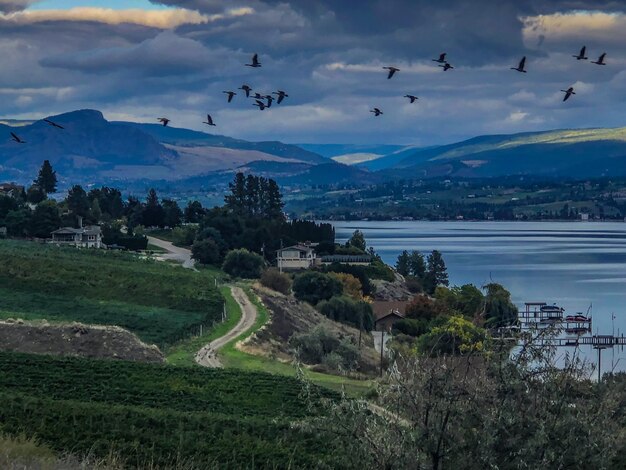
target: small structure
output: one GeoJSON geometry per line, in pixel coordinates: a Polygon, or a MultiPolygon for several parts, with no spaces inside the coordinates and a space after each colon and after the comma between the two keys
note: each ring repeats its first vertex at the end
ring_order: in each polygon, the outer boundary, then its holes
{"type": "Polygon", "coordinates": [[[65,227],[56,230],[51,233],[52,238],[51,243],[58,245],[65,245],[83,248],[106,248],[102,242],[102,235],[100,226],[95,225],[83,227],[81,218],[79,218],[79,228],[65,227]]]}
{"type": "Polygon", "coordinates": [[[372,260],[371,256],[366,254],[361,255],[330,255],[322,256],[321,261],[323,265],[329,265],[335,263],[351,265],[369,265],[372,260]]]}
{"type": "Polygon", "coordinates": [[[319,264],[314,248],[310,245],[304,244],[299,244],[277,250],[277,265],[280,271],[287,270],[295,270],[308,269],[319,264]]]}
{"type": "Polygon", "coordinates": [[[393,326],[396,322],[405,318],[405,311],[406,307],[409,302],[405,301],[376,301],[371,304],[375,319],[375,330],[380,331],[391,332],[393,326]]]}
{"type": "Polygon", "coordinates": [[[24,186],[13,183],[0,183],[0,194],[12,197],[16,197],[21,194],[24,190],[24,186]]]}

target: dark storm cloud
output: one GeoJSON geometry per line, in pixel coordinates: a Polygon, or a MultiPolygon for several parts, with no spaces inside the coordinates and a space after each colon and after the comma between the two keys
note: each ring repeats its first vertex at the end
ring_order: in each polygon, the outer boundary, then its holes
{"type": "Polygon", "coordinates": [[[37,0],[0,0],[0,13],[11,13],[23,10],[36,1],[37,0]]]}
{"type": "MultiPolygon", "coordinates": [[[[34,14],[28,10],[0,20],[0,52],[4,61],[0,73],[0,96],[5,116],[29,116],[85,107],[101,108],[109,118],[151,120],[166,113],[177,125],[201,129],[201,116],[209,111],[220,124],[220,132],[248,139],[433,144],[480,134],[538,130],[547,128],[622,125],[626,65],[626,21],[624,2],[593,0],[439,0],[164,0],[157,2],[180,10],[160,10],[144,17],[136,12],[86,12],[82,17],[56,12],[34,14]],[[279,88],[288,90],[290,98],[269,112],[258,112],[240,95],[228,106],[221,91],[238,87],[245,82],[264,94],[279,88]],[[587,43],[591,58],[607,49],[610,66],[599,67],[573,60],[570,55],[587,43]],[[444,50],[457,69],[444,73],[430,60],[444,50]],[[579,93],[565,107],[559,90],[574,83],[579,93]],[[528,75],[509,71],[522,55],[528,55],[528,75]],[[259,52],[264,67],[255,71],[243,66],[254,52],[259,52]],[[382,65],[399,65],[401,73],[387,81],[382,65]],[[373,105],[385,109],[384,119],[373,119],[368,111],[373,105]],[[411,106],[401,97],[408,92],[420,96],[419,102],[411,106]]],[[[27,2],[11,2],[14,10],[27,2]]]]}

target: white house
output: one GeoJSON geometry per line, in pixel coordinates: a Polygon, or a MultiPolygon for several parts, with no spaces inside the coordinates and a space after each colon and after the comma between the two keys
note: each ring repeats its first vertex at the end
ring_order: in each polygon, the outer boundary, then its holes
{"type": "Polygon", "coordinates": [[[52,238],[51,243],[59,245],[66,245],[84,248],[106,248],[102,242],[102,235],[100,226],[95,225],[93,226],[80,227],[78,228],[64,227],[54,231],[51,234],[52,238]]]}
{"type": "Polygon", "coordinates": [[[291,270],[308,269],[318,264],[318,260],[314,248],[307,245],[300,244],[284,248],[277,251],[277,265],[280,271],[287,270],[291,270]]]}

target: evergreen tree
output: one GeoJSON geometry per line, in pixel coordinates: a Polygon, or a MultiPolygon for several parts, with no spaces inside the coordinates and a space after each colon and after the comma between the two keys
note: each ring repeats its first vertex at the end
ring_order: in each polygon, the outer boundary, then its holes
{"type": "Polygon", "coordinates": [[[426,266],[425,262],[424,257],[419,251],[414,251],[410,254],[408,262],[410,274],[415,277],[419,279],[423,279],[426,273],[426,266]]]}
{"type": "Polygon", "coordinates": [[[56,190],[57,180],[56,173],[53,169],[49,161],[50,160],[45,160],[42,165],[40,169],[37,177],[34,181],[34,184],[38,186],[45,194],[54,193],[56,190]]]}
{"type": "Polygon", "coordinates": [[[398,273],[403,276],[407,276],[410,274],[409,261],[410,257],[408,251],[404,250],[398,257],[395,267],[398,273]]]}
{"type": "Polygon", "coordinates": [[[149,191],[144,209],[142,215],[142,222],[145,227],[164,227],[164,216],[165,214],[163,208],[160,203],[156,192],[152,187],[149,191]]]}
{"type": "Polygon", "coordinates": [[[347,244],[356,248],[365,252],[366,248],[366,243],[364,233],[359,230],[355,230],[352,235],[347,244]]]}
{"type": "Polygon", "coordinates": [[[183,214],[180,208],[176,202],[168,199],[163,199],[162,204],[164,213],[163,222],[165,226],[170,227],[176,227],[180,225],[182,221],[183,214]]]}
{"type": "Polygon", "coordinates": [[[32,213],[29,234],[34,237],[45,238],[51,238],[51,232],[57,229],[61,226],[61,220],[58,208],[55,201],[50,200],[40,202],[32,213]]]}
{"type": "Polygon", "coordinates": [[[227,209],[238,215],[243,215],[245,210],[246,200],[246,180],[243,173],[240,172],[236,174],[233,182],[229,183],[229,188],[232,193],[225,196],[225,204],[227,209]]]}
{"type": "Polygon", "coordinates": [[[267,185],[267,193],[266,197],[267,201],[267,207],[265,216],[270,219],[275,220],[284,220],[285,218],[283,211],[284,204],[282,200],[282,195],[279,187],[277,183],[273,179],[269,179],[267,185]]]}
{"type": "Polygon", "coordinates": [[[46,194],[38,185],[34,184],[28,188],[26,195],[26,201],[32,204],[37,204],[41,202],[46,199],[46,194]]]}
{"type": "Polygon", "coordinates": [[[435,288],[440,285],[448,286],[449,284],[447,270],[442,256],[440,252],[435,249],[428,257],[427,261],[428,267],[427,278],[429,281],[429,287],[432,288],[433,293],[435,288]]]}
{"type": "Polygon", "coordinates": [[[91,205],[91,211],[90,218],[96,223],[100,222],[100,221],[102,217],[102,213],[98,199],[94,199],[91,205]]]}
{"type": "Polygon", "coordinates": [[[84,190],[80,185],[74,185],[69,191],[67,196],[66,201],[68,208],[72,213],[73,215],[83,217],[88,217],[90,213],[91,209],[91,205],[87,196],[87,194],[84,190]]]}
{"type": "Polygon", "coordinates": [[[259,178],[252,175],[248,175],[246,179],[245,188],[245,214],[249,217],[255,216],[259,214],[259,203],[260,199],[259,194],[259,178]]]}

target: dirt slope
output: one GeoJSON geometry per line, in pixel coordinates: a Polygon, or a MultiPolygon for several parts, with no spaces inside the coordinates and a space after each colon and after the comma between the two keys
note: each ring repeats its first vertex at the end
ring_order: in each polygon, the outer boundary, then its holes
{"type": "Polygon", "coordinates": [[[0,322],[0,350],[39,354],[48,354],[66,356],[76,356],[103,359],[115,359],[155,363],[164,363],[164,358],[158,347],[141,342],[137,336],[126,330],[115,326],[102,326],[86,325],[78,323],[66,324],[49,324],[45,322],[25,322],[21,320],[6,320],[0,322]]]}

